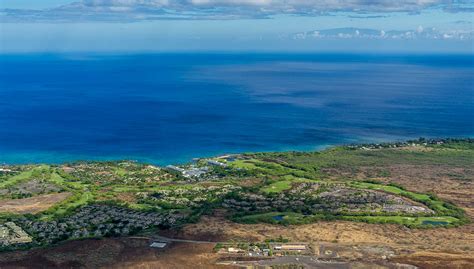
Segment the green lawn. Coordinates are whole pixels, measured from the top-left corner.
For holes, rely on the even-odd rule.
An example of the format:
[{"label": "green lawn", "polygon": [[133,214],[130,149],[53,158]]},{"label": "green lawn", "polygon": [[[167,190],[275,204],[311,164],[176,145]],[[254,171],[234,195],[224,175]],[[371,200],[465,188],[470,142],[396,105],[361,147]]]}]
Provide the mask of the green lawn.
[{"label": "green lawn", "polygon": [[44,172],[49,170],[49,166],[45,165],[40,165],[30,170],[24,171],[19,174],[12,176],[1,182],[0,183],[0,188],[7,188],[11,186],[13,186],[21,182],[26,181],[32,177],[34,173],[39,173]]},{"label": "green lawn", "polygon": [[[472,145],[460,147],[453,149],[447,144],[442,148],[429,151],[412,150],[408,149],[404,150],[387,148],[378,150],[354,150],[344,147],[335,147],[325,150],[317,152],[290,152],[258,153],[252,154],[254,158],[261,160],[271,159],[286,163],[285,167],[292,167],[296,171],[304,171],[308,178],[328,177],[332,177],[331,168],[342,171],[354,178],[357,177],[361,167],[375,167],[382,176],[387,173],[386,168],[392,165],[427,165],[440,164],[457,167],[469,167],[473,165],[474,153],[472,149]],[[349,177],[345,176],[346,180]]]},{"label": "green lawn", "polygon": [[285,180],[287,181],[278,181],[267,186],[263,188],[262,189],[263,192],[268,193],[279,193],[283,191],[288,190],[290,189],[293,181],[289,181]]},{"label": "green lawn", "polygon": [[65,200],[57,204],[43,213],[42,215],[42,219],[51,219],[56,216],[60,216],[66,214],[71,210],[76,208],[87,204],[92,201],[93,201],[94,197],[93,193],[89,187],[89,184],[84,184],[78,181],[71,181],[64,178],[56,171],[52,171],[48,179],[50,182],[63,187],[70,192],[74,194]]},{"label": "green lawn", "polygon": [[426,204],[432,209],[438,212],[442,212],[449,211],[444,205],[443,201],[432,199],[431,195],[417,193],[404,190],[400,188],[394,186],[378,184],[373,183],[361,182],[351,182],[351,186],[364,189],[369,189],[380,190],[391,193],[404,196],[409,198]]},{"label": "green lawn", "polygon": [[299,224],[310,223],[320,219],[320,216],[315,215],[307,216],[298,213],[290,212],[270,212],[268,213],[256,214],[250,215],[234,218],[235,221],[243,223],[251,224],[262,223],[285,224]]},{"label": "green lawn", "polygon": [[[397,216],[334,216],[329,219],[339,219],[351,221],[361,221],[371,223],[388,223],[412,226],[413,227],[425,227],[436,226],[455,225],[459,223],[459,219],[450,216],[430,217],[419,217]],[[305,224],[314,222],[320,220],[327,220],[329,216],[321,215],[307,215],[291,212],[270,212],[266,213],[247,215],[234,218],[235,221],[250,224],[262,223],[283,224]]]},{"label": "green lawn", "polygon": [[128,174],[127,170],[121,167],[115,167],[114,169],[114,173],[119,176],[122,177]]},{"label": "green lawn", "polygon": [[76,190],[82,190],[88,186],[87,184],[84,184],[80,182],[74,181],[67,181],[56,172],[52,172],[49,181],[59,186],[64,186],[62,187],[70,188]]},{"label": "green lawn", "polygon": [[46,220],[54,219],[56,217],[61,216],[76,208],[87,204],[92,201],[94,197],[92,193],[88,191],[77,193],[65,200],[57,204],[41,214],[41,219]]},{"label": "green lawn", "polygon": [[236,160],[228,163],[231,167],[236,168],[252,170],[252,169],[256,169],[257,167],[254,163],[255,160]]},{"label": "green lawn", "polygon": [[291,175],[288,175],[283,177],[285,180],[275,182],[262,188],[261,191],[265,192],[266,193],[279,193],[283,191],[291,189],[292,185],[292,183],[297,182],[314,182],[314,181],[302,178],[298,178]]},{"label": "green lawn", "polygon": [[296,177],[313,178],[313,177],[304,171],[297,169],[287,167],[275,162],[270,162],[257,159],[253,159],[243,160],[236,160],[228,163],[229,167],[249,170],[253,170],[263,175],[279,176],[292,175]]}]

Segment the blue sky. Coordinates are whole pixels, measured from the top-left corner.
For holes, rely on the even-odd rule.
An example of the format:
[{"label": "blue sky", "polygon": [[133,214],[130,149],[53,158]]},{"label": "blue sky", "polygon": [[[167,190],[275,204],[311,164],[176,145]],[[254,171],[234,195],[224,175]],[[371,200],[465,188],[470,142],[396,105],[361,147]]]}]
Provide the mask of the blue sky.
[{"label": "blue sky", "polygon": [[293,51],[299,52],[314,51],[333,51],[356,52],[364,51],[397,52],[450,52],[473,53],[474,23],[474,0],[318,0],[75,0],[0,0],[0,52],[63,52],[86,51],[111,52],[122,51],[138,52],[145,51]]}]

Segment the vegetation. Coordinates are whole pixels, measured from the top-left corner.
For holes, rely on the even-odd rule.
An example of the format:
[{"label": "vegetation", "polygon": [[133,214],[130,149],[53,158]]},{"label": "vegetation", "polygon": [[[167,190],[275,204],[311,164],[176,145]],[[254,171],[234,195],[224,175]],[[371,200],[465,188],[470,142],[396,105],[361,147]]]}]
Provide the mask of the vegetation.
[{"label": "vegetation", "polygon": [[[197,221],[201,215],[210,213],[216,209],[225,209],[234,221],[245,223],[267,223],[287,225],[303,224],[318,221],[335,219],[373,223],[394,223],[413,228],[451,227],[461,225],[467,222],[464,212],[454,204],[448,203],[429,193],[421,193],[410,191],[397,184],[383,183],[382,179],[390,174],[388,167],[393,164],[406,165],[439,164],[461,168],[470,167],[474,158],[473,140],[467,139],[434,141],[420,140],[391,144],[377,145],[341,146],[318,152],[295,152],[261,153],[236,155],[231,158],[218,157],[213,159],[213,166],[204,159],[183,168],[206,172],[193,177],[188,176],[175,169],[164,169],[155,166],[128,161],[108,162],[82,162],[59,165],[25,165],[7,166],[12,172],[0,174],[0,198],[3,202],[18,200],[20,208],[24,197],[33,198],[56,193],[68,193],[67,198],[58,201],[48,209],[35,214],[14,214],[0,206],[0,222],[11,220],[21,223],[35,223],[40,228],[45,223],[65,223],[65,219],[70,218],[88,206],[103,204],[139,212],[155,212],[159,214],[171,214],[180,220],[176,224]],[[367,176],[364,180],[359,179],[361,171]],[[95,229],[95,225],[83,224],[91,229]],[[81,227],[81,234],[88,235]],[[127,211],[126,216],[135,215]]]},{"label": "vegetation", "polygon": [[305,179],[295,177],[291,175],[283,176],[283,180],[277,181],[263,187],[261,190],[266,193],[280,193],[284,191],[288,190],[292,188],[293,183],[304,182],[313,182],[313,181]]}]

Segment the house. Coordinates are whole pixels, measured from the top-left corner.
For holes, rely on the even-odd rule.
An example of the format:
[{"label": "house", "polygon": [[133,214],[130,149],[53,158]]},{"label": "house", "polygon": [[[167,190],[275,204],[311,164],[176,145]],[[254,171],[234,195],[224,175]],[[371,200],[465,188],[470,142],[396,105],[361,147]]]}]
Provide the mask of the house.
[{"label": "house", "polygon": [[32,242],[32,238],[21,228],[14,223],[12,222],[8,222],[3,225],[5,226],[0,226],[1,238],[0,242],[2,245],[19,244],[29,243]]},{"label": "house", "polygon": [[209,171],[209,168],[207,166],[203,167],[198,167],[192,166],[188,169],[183,171],[182,175],[188,178],[195,177],[200,177],[205,174]]},{"label": "house", "polygon": [[174,171],[181,173],[183,173],[185,170],[182,168],[172,165],[169,165],[165,167],[167,168]]},{"label": "house", "polygon": [[210,165],[215,166],[226,167],[227,165],[221,162],[220,162],[213,160],[209,160],[206,162]]},{"label": "house", "polygon": [[62,170],[67,173],[71,173],[75,171],[75,169],[71,167],[65,166],[64,167],[63,165]]},{"label": "house", "polygon": [[300,244],[282,244],[280,245],[275,245],[274,248],[275,250],[284,251],[303,251],[307,250],[306,245]]},{"label": "house", "polygon": [[229,247],[228,250],[229,253],[242,253],[245,251],[239,248]]},{"label": "house", "polygon": [[149,168],[147,169],[158,170],[162,170],[160,168],[153,165],[149,165],[145,167]]}]

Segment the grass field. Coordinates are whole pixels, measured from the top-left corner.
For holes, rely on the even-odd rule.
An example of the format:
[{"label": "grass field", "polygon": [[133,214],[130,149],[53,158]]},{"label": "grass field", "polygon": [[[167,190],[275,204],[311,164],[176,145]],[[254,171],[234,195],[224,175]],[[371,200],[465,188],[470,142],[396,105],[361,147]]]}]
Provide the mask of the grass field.
[{"label": "grass field", "polygon": [[[374,167],[378,169],[381,176],[386,176],[387,171],[386,168],[396,165],[408,165],[415,166],[441,164],[444,166],[461,167],[470,167],[474,165],[474,150],[472,150],[472,143],[466,142],[461,143],[456,143],[456,147],[450,147],[448,143],[442,146],[428,147],[417,147],[402,149],[395,149],[389,148],[374,150],[354,150],[343,147],[336,147],[318,152],[290,152],[262,153],[252,154],[251,156],[259,160],[267,160],[272,159],[285,164],[295,170],[304,171],[305,177],[311,178],[330,177],[339,176],[342,180],[348,176],[355,177],[361,168],[370,167]],[[344,178],[339,174],[334,174],[333,171],[344,171]]]},{"label": "grass field", "polygon": [[322,219],[322,216],[314,215],[306,216],[298,213],[290,212],[270,212],[268,213],[256,214],[243,216],[234,218],[234,221],[250,224],[263,223],[279,224],[290,225],[305,224],[313,222]]},{"label": "grass field", "polygon": [[293,183],[302,182],[315,182],[314,180],[310,180],[302,178],[298,178],[291,175],[283,176],[283,180],[279,181],[277,181],[266,186],[261,189],[264,193],[279,193],[283,191],[291,189]]},{"label": "grass field", "polygon": [[320,215],[307,215],[291,212],[270,212],[268,213],[247,215],[236,217],[234,220],[238,222],[252,224],[261,223],[282,224],[289,225],[306,224],[322,220],[336,220],[336,219],[352,221],[358,221],[372,223],[385,223],[398,224],[413,227],[420,227],[443,226],[457,225],[459,223],[459,219],[450,216],[432,217],[420,217],[398,216],[330,216],[322,214]]},{"label": "grass field", "polygon": [[442,201],[433,199],[430,195],[417,193],[404,190],[398,187],[389,185],[376,184],[372,183],[364,182],[351,182],[351,186],[364,189],[368,189],[381,190],[386,192],[404,196],[413,200],[421,202],[427,205],[432,209],[438,212],[443,212],[450,210],[443,205],[446,204]]},{"label": "grass field", "polygon": [[263,192],[268,193],[279,193],[285,190],[286,190],[290,189],[293,182],[294,181],[285,180],[283,181],[278,181],[267,186],[262,189]]},{"label": "grass field", "polygon": [[0,182],[0,189],[15,185],[21,182],[29,180],[35,173],[41,173],[49,171],[49,166],[47,165],[40,165],[30,170],[24,171],[16,175],[10,177],[5,180]]}]

